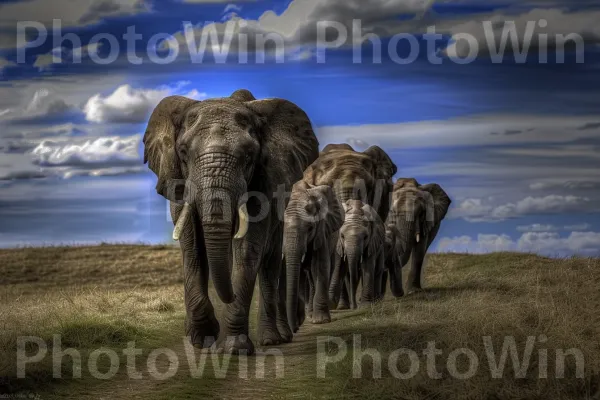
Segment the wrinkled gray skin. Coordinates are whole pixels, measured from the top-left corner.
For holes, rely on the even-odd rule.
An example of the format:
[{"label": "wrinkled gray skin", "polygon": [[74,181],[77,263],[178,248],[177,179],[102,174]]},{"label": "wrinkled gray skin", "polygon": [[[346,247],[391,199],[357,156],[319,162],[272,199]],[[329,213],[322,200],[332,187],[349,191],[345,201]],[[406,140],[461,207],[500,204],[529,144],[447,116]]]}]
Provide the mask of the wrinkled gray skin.
[{"label": "wrinkled gray skin", "polygon": [[[184,292],[186,311],[185,332],[196,347],[210,347],[218,336],[216,348],[218,352],[254,354],[254,345],[249,338],[249,310],[257,276],[260,282],[259,322],[257,336],[260,345],[272,345],[291,340],[293,335],[288,325],[284,299],[285,285],[281,270],[283,222],[286,199],[273,200],[273,193],[290,191],[293,183],[301,179],[303,171],[318,157],[318,143],[307,115],[293,103],[280,99],[258,100],[247,90],[238,90],[231,97],[198,101],[178,96],[167,97],[157,106],[150,119],[144,138],[146,162],[159,179],[155,190],[171,202],[171,214],[176,224],[182,212],[184,201],[190,204],[188,216],[184,220],[180,239],[184,268]],[[208,292],[209,275],[220,300],[227,305],[221,323],[217,320]],[[245,203],[251,219],[246,233],[241,239],[233,239],[244,219],[237,209]],[[243,195],[249,192],[263,194],[263,204],[255,195],[249,199]]]},{"label": "wrinkled gray skin", "polygon": [[[356,293],[359,281],[362,279],[361,306],[369,306],[382,298],[382,282],[384,266],[384,224],[375,209],[359,200],[348,200],[344,205],[345,219],[340,231],[340,236],[337,248],[337,252],[342,261],[334,274],[340,274],[339,279],[344,279],[349,296],[350,308],[356,308]],[[330,301],[335,304],[339,303],[342,287],[338,286],[330,290]]]},{"label": "wrinkled gray skin", "polygon": [[308,313],[313,323],[318,324],[331,322],[328,301],[329,276],[331,267],[331,259],[335,250],[335,245],[337,233],[343,222],[343,209],[340,205],[331,187],[325,185],[319,186],[313,186],[303,181],[300,181],[294,185],[289,204],[285,211],[284,230],[284,242],[283,251],[287,274],[287,313],[289,324],[294,333],[298,330],[301,324],[298,318],[300,284],[301,274],[305,274],[310,291],[302,295],[308,306]]},{"label": "wrinkled gray skin", "polygon": [[392,204],[386,226],[386,244],[388,255],[386,259],[386,268],[390,276],[390,286],[394,296],[399,297],[404,294],[402,283],[402,267],[407,264],[412,255],[412,266],[409,277],[407,288],[408,293],[422,289],[422,270],[425,254],[438,233],[442,221],[445,217],[451,203],[451,200],[441,187],[436,184],[420,185],[414,178],[401,178],[395,183],[392,198]]}]

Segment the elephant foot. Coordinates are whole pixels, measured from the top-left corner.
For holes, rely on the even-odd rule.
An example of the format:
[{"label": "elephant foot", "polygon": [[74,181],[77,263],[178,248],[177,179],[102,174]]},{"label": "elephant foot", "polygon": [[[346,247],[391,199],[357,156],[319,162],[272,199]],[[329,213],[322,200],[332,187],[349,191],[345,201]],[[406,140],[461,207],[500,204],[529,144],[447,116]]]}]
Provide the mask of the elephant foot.
[{"label": "elephant foot", "polygon": [[412,287],[408,289],[407,292],[408,295],[419,293],[425,291],[420,287]]},{"label": "elephant foot", "polygon": [[224,335],[220,337],[215,346],[216,352],[218,354],[245,355],[249,356],[255,354],[255,349],[254,345],[250,339],[247,334],[240,334],[238,335]]},{"label": "elephant foot", "polygon": [[330,315],[328,311],[316,311],[313,313],[312,322],[314,324],[321,324],[330,323],[331,319]]},{"label": "elephant foot", "polygon": [[376,304],[376,301],[361,301],[359,304],[359,309],[361,309],[370,308]]},{"label": "elephant foot", "polygon": [[349,310],[350,308],[350,304],[348,302],[340,301],[340,302],[337,306],[337,310]]},{"label": "elephant foot", "polygon": [[273,329],[274,328],[267,328],[261,329],[258,333],[258,344],[261,346],[271,346],[278,345],[284,342],[284,340],[280,334],[277,328]]},{"label": "elephant foot", "polygon": [[293,333],[288,323],[278,322],[277,327],[279,333],[282,339],[282,343],[289,343],[292,341],[293,337]]},{"label": "elephant foot", "polygon": [[216,341],[219,335],[220,328],[219,323],[214,316],[207,321],[200,323],[192,323],[189,318],[186,317],[184,323],[186,335],[194,347],[202,349],[203,348],[210,348]]}]

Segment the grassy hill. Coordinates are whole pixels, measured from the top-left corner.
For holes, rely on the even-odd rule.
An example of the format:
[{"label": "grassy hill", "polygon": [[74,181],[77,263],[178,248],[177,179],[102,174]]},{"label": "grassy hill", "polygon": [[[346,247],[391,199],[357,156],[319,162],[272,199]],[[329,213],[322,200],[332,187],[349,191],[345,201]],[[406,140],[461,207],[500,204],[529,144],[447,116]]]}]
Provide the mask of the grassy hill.
[{"label": "grassy hill", "polygon": [[[551,259],[523,254],[502,253],[486,255],[430,254],[425,271],[425,291],[398,300],[390,298],[371,308],[345,312],[333,311],[333,323],[324,325],[305,324],[293,343],[267,350],[269,357],[229,358],[188,349],[183,338],[183,284],[179,249],[167,246],[104,245],[95,247],[29,248],[0,251],[0,395],[19,391],[38,399],[67,398],[87,399],[112,398],[156,399],[223,398],[318,399],[323,398],[398,399],[600,399],[600,259]],[[18,337],[35,336],[47,347],[46,357],[26,365],[26,378],[17,379]],[[127,367],[127,357],[123,352],[131,341],[140,352],[132,369]],[[38,344],[21,339],[21,350],[28,357],[38,353]],[[57,337],[62,349],[77,348],[79,355],[59,357]],[[81,358],[81,378],[73,378],[73,363]],[[107,349],[112,349],[118,357],[113,371]],[[501,360],[503,348],[506,352],[504,369]],[[205,370],[197,366],[204,359]]]}]

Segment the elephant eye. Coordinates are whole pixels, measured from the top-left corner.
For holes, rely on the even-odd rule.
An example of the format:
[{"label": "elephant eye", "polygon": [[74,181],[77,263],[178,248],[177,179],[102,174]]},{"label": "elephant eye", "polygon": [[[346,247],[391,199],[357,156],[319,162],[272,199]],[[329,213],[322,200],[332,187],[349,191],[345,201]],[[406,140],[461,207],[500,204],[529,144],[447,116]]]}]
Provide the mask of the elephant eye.
[{"label": "elephant eye", "polygon": [[187,162],[187,155],[188,157],[187,148],[184,146],[180,146],[179,149],[179,156],[182,162]]}]

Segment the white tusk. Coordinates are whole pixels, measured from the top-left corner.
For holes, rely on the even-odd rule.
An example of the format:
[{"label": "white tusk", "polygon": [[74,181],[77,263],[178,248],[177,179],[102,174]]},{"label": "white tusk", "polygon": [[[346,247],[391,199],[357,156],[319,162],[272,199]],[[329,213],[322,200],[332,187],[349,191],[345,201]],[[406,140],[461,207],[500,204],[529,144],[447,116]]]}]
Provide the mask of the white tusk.
[{"label": "white tusk", "polygon": [[420,235],[418,232],[416,235],[416,242],[419,243],[420,241]]},{"label": "white tusk", "polygon": [[303,254],[301,261],[302,262],[304,262],[305,258],[305,254]]},{"label": "white tusk", "polygon": [[249,226],[249,217],[246,204],[242,204],[239,208],[238,212],[239,218],[239,226],[238,231],[235,236],[234,239],[241,239],[245,237],[248,232]]},{"label": "white tusk", "polygon": [[363,258],[361,255],[360,263],[362,264],[363,262]]},{"label": "white tusk", "polygon": [[187,219],[188,219],[191,207],[189,203],[185,203],[182,211],[179,216],[173,231],[173,240],[175,241],[179,241],[185,225]]}]

